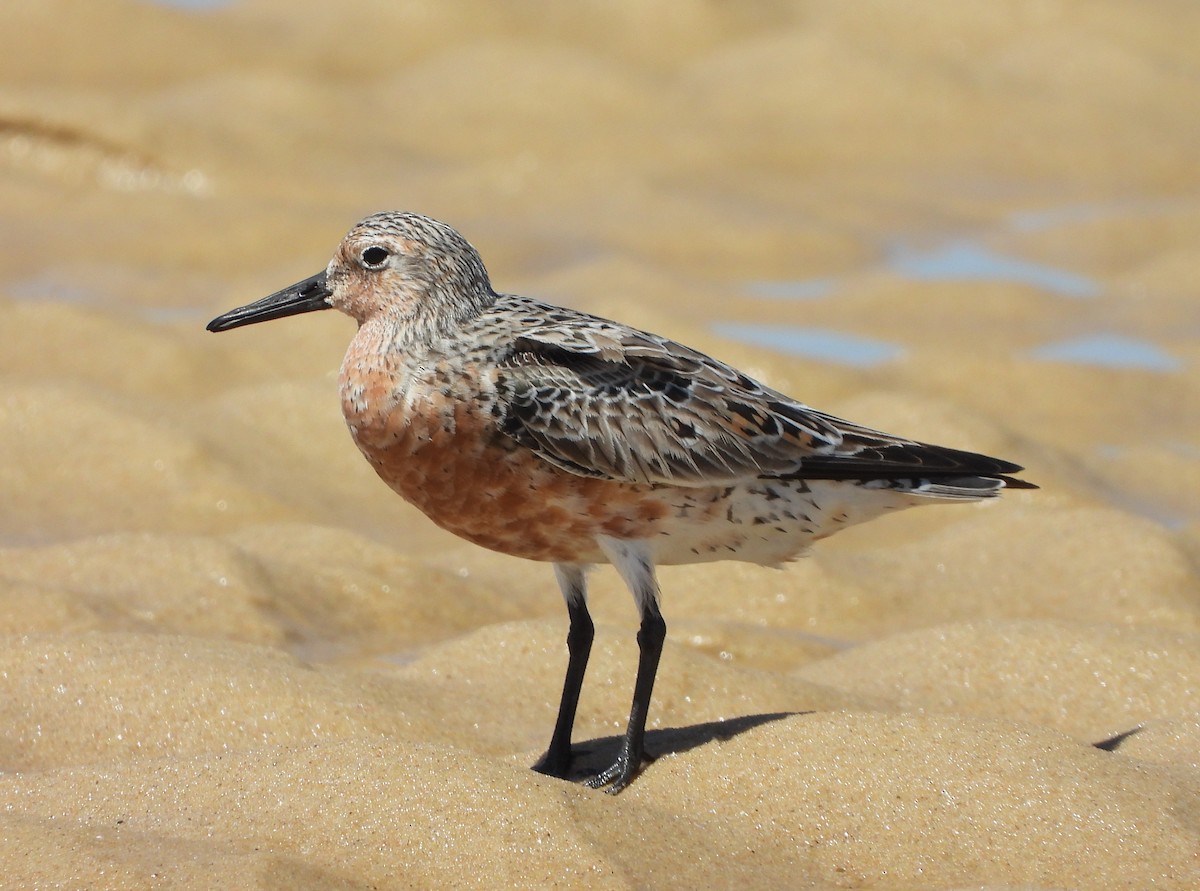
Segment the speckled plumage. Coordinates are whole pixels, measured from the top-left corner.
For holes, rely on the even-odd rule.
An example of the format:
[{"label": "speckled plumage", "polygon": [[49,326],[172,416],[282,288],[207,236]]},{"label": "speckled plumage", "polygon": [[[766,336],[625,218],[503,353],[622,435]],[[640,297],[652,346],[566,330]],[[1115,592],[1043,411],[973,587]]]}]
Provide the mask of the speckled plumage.
[{"label": "speckled plumage", "polygon": [[654,565],[733,559],[773,565],[800,556],[813,541],[889,510],[938,501],[961,501],[993,496],[1006,485],[1030,486],[1009,476],[1022,468],[1005,461],[892,436],[818,412],[710,357],[657,335],[529,298],[495,293],[479,255],[459,233],[442,223],[411,213],[381,213],[366,218],[348,233],[325,272],[209,323],[215,331],[298,312],[335,307],[360,323],[342,366],[339,384],[344,416],[357,446],[385,482],[442,527],[472,542],[507,554],[554,563],[571,616],[570,662],[556,734],[538,769],[564,777],[570,766],[570,730],[591,638],[582,569],[593,563],[613,562],[631,587],[642,613],[642,655],[629,729],[616,763],[590,783],[618,790],[628,783],[646,756],[642,744],[646,708],[665,628],[659,610]]}]

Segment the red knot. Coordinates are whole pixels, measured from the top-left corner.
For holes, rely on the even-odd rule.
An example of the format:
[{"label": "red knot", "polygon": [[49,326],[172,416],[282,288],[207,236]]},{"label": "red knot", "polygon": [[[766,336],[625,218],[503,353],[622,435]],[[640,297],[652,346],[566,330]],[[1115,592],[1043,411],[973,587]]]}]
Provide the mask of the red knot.
[{"label": "red knot", "polygon": [[814,541],[897,508],[993,497],[1004,487],[1036,488],[1010,476],[1023,468],[1008,461],[893,436],[819,412],[692,348],[613,321],[493,289],[480,255],[455,229],[414,213],[388,212],[369,216],[351,229],[324,272],[211,321],[207,330],[218,331],[295,314],[336,307],[359,323],[341,368],[339,386],[343,412],[356,445],[384,481],[441,527],[490,550],[552,564],[569,613],[568,662],[556,725],[537,771],[565,779],[572,768],[571,732],[595,629],[586,604],[585,570],[592,564],[611,563],[630,588],[640,613],[639,658],[629,721],[614,764],[586,781],[614,793],[625,787],[650,757],[643,746],[647,714],[665,633],[655,566],[733,559],[773,566],[799,557]]}]

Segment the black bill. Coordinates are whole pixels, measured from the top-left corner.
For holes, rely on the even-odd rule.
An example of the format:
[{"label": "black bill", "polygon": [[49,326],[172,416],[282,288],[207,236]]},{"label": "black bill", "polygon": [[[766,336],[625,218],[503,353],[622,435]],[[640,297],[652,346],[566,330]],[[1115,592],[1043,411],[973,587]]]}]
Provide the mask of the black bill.
[{"label": "black bill", "polygon": [[242,326],[292,315],[331,308],[328,298],[331,294],[327,286],[326,275],[324,271],[255,302],[228,312],[214,319],[206,326],[208,331],[219,332]]}]

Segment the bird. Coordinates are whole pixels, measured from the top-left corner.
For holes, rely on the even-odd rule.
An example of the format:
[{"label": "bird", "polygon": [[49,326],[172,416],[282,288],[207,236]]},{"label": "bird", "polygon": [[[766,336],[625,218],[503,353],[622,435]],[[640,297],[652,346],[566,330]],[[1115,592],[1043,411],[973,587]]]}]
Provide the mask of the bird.
[{"label": "bird", "polygon": [[443,529],[492,551],[551,564],[568,611],[567,665],[557,717],[548,747],[532,769],[555,778],[572,779],[572,731],[595,632],[587,600],[586,572],[596,564],[611,564],[631,591],[639,613],[638,658],[631,711],[613,764],[583,780],[587,786],[617,794],[654,758],[645,747],[646,721],[666,632],[656,566],[728,560],[777,566],[805,555],[814,541],[892,510],[923,504],[967,502],[994,497],[1004,488],[1038,488],[1013,476],[1024,468],[1009,461],[895,436],[818,411],[695,349],[658,335],[577,310],[494,289],[480,254],[455,228],[415,212],[372,213],[350,229],[325,270],[268,296],[223,314],[206,325],[215,332],[317,310],[338,309],[359,324],[341,365],[338,387],[344,419],[358,448],[384,482]]}]

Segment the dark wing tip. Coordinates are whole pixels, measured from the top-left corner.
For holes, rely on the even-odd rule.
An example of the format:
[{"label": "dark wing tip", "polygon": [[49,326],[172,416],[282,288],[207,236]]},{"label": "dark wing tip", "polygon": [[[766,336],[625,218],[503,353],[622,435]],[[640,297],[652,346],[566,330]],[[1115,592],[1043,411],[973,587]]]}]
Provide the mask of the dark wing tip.
[{"label": "dark wing tip", "polygon": [[977,456],[986,461],[990,461],[994,466],[994,470],[974,468],[980,476],[998,479],[1004,483],[1005,488],[1017,489],[1036,490],[1040,488],[1037,484],[1011,476],[1026,470],[1023,466],[1010,462],[986,456]]},{"label": "dark wing tip", "polygon": [[1008,489],[1038,489],[1038,485],[1012,476],[1025,470],[1021,465],[986,455],[916,442],[901,442],[863,448],[853,453],[816,456],[803,459],[798,473],[787,475],[808,479],[919,479],[938,480],[963,479],[998,480]]},{"label": "dark wing tip", "polygon": [[1006,488],[1016,489],[1035,490],[1040,489],[1040,486],[1029,481],[1005,475],[995,477],[1004,483]]}]

